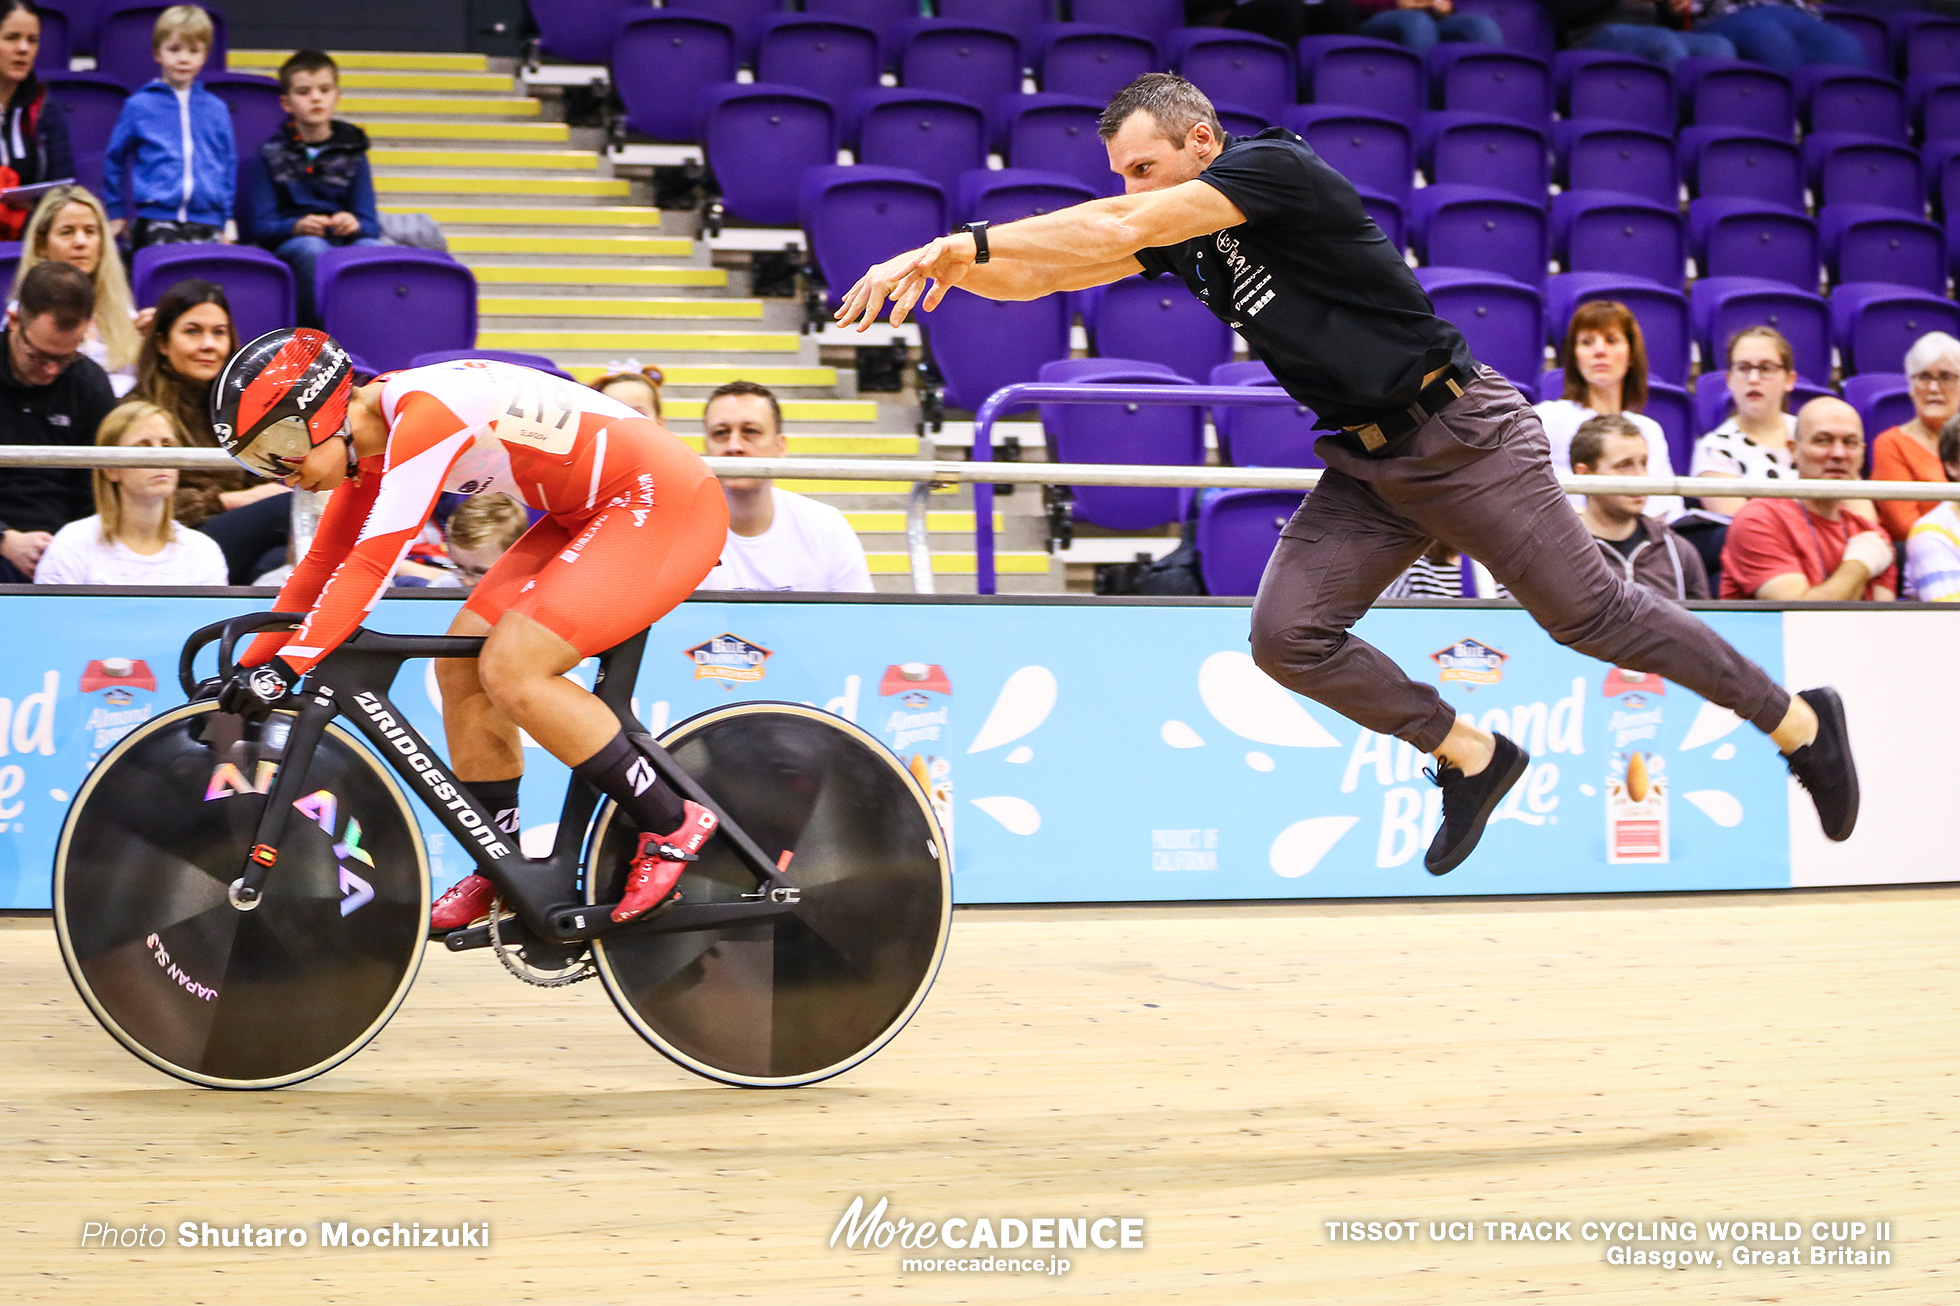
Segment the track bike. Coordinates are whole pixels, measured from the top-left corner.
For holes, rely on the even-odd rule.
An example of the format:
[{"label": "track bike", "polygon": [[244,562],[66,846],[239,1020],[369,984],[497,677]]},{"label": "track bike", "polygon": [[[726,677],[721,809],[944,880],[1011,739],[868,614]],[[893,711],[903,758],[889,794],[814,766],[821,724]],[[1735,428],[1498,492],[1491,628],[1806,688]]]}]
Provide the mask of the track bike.
[{"label": "track bike", "polygon": [[[496,886],[500,900],[485,922],[439,936],[450,951],[488,948],[519,979],[552,988],[597,976],[625,1019],[658,1050],[689,1070],[731,1085],[774,1088],[812,1083],[856,1066],[890,1041],[920,1007],[945,952],[951,913],[950,853],[929,800],[903,762],[857,725],[802,704],[737,702],[676,723],[656,742],[632,715],[630,696],[647,638],[644,631],[600,656],[594,688],[654,770],[679,793],[717,812],[722,824],[679,881],[679,898],[625,925],[611,921],[638,838],[628,815],[573,776],[548,856],[531,859],[501,830],[387,696],[404,660],[476,657],[481,638],[355,633],[262,724],[219,711],[213,699],[242,636],[298,625],[298,614],[254,613],[194,631],[180,654],[179,679],[190,701],[140,725],[105,754],[76,792],[57,846],[53,891],[56,931],[67,969],[93,1015],[132,1053],[167,1073],[211,1088],[262,1089],[293,1085],[336,1066],[369,1043],[403,1002],[429,941],[430,868],[415,805],[429,810]],[[215,640],[219,676],[198,682],[193,660]]]}]

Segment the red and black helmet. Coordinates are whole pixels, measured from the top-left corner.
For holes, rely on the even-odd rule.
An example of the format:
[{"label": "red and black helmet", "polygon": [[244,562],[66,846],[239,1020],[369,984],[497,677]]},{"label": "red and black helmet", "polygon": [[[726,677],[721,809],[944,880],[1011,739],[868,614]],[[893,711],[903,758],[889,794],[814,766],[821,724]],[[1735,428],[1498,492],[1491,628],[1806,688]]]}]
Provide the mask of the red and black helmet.
[{"label": "red and black helmet", "polygon": [[350,355],[324,332],[310,328],[287,328],[266,333],[244,346],[229,361],[211,389],[213,430],[226,450],[252,472],[270,479],[289,476],[314,447],[347,429],[348,403],[353,390]]}]

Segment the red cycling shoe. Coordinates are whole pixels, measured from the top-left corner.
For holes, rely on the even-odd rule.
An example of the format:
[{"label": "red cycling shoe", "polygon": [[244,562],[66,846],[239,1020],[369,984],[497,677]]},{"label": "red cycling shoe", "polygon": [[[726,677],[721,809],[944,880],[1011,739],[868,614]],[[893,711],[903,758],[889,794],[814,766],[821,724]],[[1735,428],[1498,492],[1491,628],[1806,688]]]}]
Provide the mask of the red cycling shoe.
[{"label": "red cycling shoe", "polygon": [[482,875],[473,873],[460,880],[434,904],[430,921],[430,930],[443,933],[468,927],[478,920],[486,918],[497,895],[497,890],[491,881]]},{"label": "red cycling shoe", "polygon": [[663,903],[684,871],[686,863],[696,860],[698,852],[719,825],[715,813],[691,801],[684,801],[685,819],[675,831],[664,836],[640,834],[636,854],[631,863],[624,897],[611,916],[615,922],[626,922]]}]

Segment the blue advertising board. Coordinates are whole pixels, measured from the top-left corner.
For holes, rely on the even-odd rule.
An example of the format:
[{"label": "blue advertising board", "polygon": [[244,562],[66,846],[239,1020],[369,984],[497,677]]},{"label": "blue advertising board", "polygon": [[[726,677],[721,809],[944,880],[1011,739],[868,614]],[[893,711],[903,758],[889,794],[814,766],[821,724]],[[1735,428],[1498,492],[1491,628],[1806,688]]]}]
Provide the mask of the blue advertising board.
[{"label": "blue advertising board", "polygon": [[[1791,884],[1787,774],[1759,732],[1676,685],[1614,669],[1557,645],[1521,610],[1502,608],[1374,609],[1356,630],[1484,728],[1505,730],[1532,753],[1532,768],[1499,810],[1476,856],[1447,878],[1429,877],[1420,858],[1439,817],[1438,791],[1421,774],[1431,759],[1277,687],[1250,662],[1244,607],[1000,602],[981,603],[687,602],[653,629],[635,692],[636,711],[653,730],[739,698],[805,702],[856,720],[892,747],[929,787],[953,838],[957,900],[971,904],[1553,893],[1775,887]],[[241,599],[48,595],[0,597],[11,636],[0,649],[0,908],[48,907],[51,859],[67,803],[92,762],[128,729],[183,699],[174,672],[185,633],[248,608]],[[539,749],[529,748],[523,798],[527,844],[548,843],[567,771]],[[1699,613],[1774,677],[1782,676],[1781,612]],[[392,694],[417,729],[440,748],[440,710],[428,663],[409,663]],[[419,633],[444,630],[456,605],[435,599],[383,599],[369,620],[374,629]],[[438,890],[470,869],[461,849],[425,818]]]}]

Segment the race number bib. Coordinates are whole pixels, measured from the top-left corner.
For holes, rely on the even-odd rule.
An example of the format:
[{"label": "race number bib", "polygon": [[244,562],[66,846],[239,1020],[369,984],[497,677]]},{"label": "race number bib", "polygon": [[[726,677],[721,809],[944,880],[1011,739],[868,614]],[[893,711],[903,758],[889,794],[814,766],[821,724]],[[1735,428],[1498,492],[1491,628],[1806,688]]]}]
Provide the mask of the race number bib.
[{"label": "race number bib", "polygon": [[490,425],[490,434],[508,446],[523,447],[562,456],[571,454],[579,427],[581,413],[571,389],[556,379],[538,374],[521,376],[512,383],[499,412]]}]

